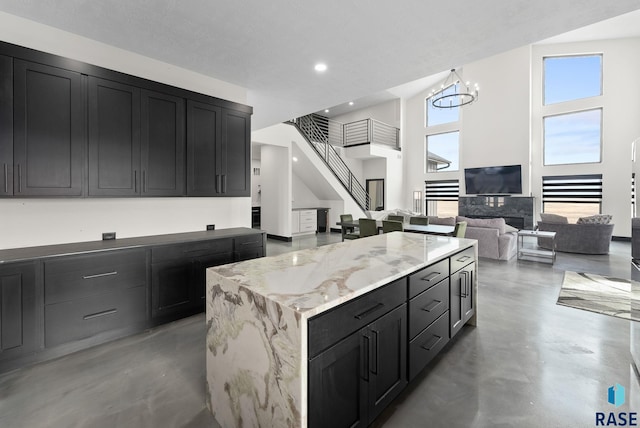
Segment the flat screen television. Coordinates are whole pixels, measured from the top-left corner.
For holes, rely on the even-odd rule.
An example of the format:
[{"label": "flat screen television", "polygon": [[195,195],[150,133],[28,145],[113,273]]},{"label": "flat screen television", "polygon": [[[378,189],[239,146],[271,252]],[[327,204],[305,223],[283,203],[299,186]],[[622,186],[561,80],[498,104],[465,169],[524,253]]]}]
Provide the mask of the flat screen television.
[{"label": "flat screen television", "polygon": [[466,194],[522,194],[521,165],[511,165],[509,166],[479,167],[480,168],[465,168],[465,182]]}]

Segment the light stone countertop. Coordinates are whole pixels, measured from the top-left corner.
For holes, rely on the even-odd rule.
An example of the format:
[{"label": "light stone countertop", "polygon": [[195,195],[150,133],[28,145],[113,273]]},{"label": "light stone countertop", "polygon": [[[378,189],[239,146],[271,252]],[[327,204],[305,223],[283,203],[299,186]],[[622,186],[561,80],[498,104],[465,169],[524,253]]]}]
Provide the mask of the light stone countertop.
[{"label": "light stone countertop", "polygon": [[299,319],[307,319],[418,270],[473,245],[477,241],[473,240],[404,232],[394,232],[356,240],[287,253],[278,256],[261,258],[210,268],[209,270],[278,304],[293,310]]}]

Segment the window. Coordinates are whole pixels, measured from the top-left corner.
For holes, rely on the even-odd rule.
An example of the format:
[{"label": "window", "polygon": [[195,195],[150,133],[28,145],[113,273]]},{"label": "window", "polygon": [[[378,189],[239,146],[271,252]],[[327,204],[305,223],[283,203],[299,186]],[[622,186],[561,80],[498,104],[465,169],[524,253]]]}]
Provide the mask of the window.
[{"label": "window", "polygon": [[542,177],[542,190],[543,212],[557,214],[567,217],[569,221],[575,223],[579,217],[589,216],[601,213],[602,190],[602,174],[590,174],[588,175],[546,176]]},{"label": "window", "polygon": [[[432,97],[426,98],[426,126],[433,126],[447,123],[456,122],[459,120],[459,107],[449,108],[434,108],[431,101]],[[440,92],[440,93],[446,95],[453,94],[456,90],[458,85],[452,85]]]},{"label": "window", "polygon": [[458,215],[459,180],[440,180],[438,181],[425,181],[425,193],[426,211],[427,215],[443,217],[454,217]]},{"label": "window", "polygon": [[459,131],[430,135],[426,136],[426,172],[449,171],[457,171],[459,168]]},{"label": "window", "polygon": [[602,109],[591,110],[544,117],[544,165],[592,163],[601,161],[601,139]]},{"label": "window", "polygon": [[596,55],[548,57],[543,59],[544,67],[544,105],[548,105],[568,101],[602,95],[602,55]]}]

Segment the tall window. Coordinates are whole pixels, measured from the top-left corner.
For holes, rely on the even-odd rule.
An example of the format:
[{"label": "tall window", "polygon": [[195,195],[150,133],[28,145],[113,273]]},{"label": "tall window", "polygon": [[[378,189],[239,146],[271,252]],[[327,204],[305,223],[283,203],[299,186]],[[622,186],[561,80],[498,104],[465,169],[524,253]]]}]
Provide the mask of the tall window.
[{"label": "tall window", "polygon": [[602,191],[602,174],[589,174],[587,175],[545,176],[542,177],[542,199],[544,212],[562,215],[568,218],[570,222],[576,223],[577,218],[601,213]]},{"label": "tall window", "polygon": [[437,181],[425,181],[425,191],[426,213],[431,216],[448,217],[454,217],[458,215],[459,180],[439,180]]},{"label": "tall window", "polygon": [[568,101],[602,95],[602,54],[595,55],[586,55],[547,57],[543,59],[544,67],[544,105],[548,105]]},{"label": "tall window", "polygon": [[[449,108],[434,108],[432,104],[432,97],[426,98],[426,120],[425,122],[427,127],[448,123],[459,121],[459,107]],[[458,85],[451,85],[438,94],[449,95],[454,94],[457,89]]]},{"label": "tall window", "polygon": [[602,124],[602,108],[590,110],[544,117],[544,165],[551,165],[601,162]]},{"label": "tall window", "polygon": [[449,171],[459,171],[459,131],[430,135],[426,136],[426,172]]}]

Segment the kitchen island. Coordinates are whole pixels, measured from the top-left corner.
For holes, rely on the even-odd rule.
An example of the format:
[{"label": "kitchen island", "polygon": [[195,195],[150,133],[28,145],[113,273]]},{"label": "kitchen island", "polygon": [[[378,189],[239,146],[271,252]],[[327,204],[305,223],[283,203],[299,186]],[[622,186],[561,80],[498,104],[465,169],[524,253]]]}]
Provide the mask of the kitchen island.
[{"label": "kitchen island", "polygon": [[477,290],[477,242],[473,240],[396,232],[207,269],[206,305],[207,331],[206,345],[208,405],[221,426],[285,426],[300,427],[352,425],[358,421],[367,426],[428,363],[467,322],[475,326]]}]

